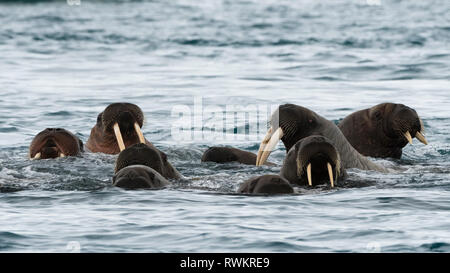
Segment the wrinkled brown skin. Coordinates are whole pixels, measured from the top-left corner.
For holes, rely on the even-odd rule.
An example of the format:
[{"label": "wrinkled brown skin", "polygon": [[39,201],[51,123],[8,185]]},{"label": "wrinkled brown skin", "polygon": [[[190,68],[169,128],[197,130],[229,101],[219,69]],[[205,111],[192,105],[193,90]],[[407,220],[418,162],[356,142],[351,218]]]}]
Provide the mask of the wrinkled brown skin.
[{"label": "wrinkled brown skin", "polygon": [[249,179],[242,184],[238,190],[238,193],[255,194],[290,194],[294,193],[294,190],[287,180],[277,175],[262,175],[264,176],[254,177]]},{"label": "wrinkled brown skin", "polygon": [[57,158],[62,153],[66,156],[79,156],[83,151],[83,142],[76,136],[70,132],[64,129],[60,128],[47,128],[36,135],[30,144],[29,153],[30,158],[34,158],[37,153],[41,152],[41,159],[53,158]]},{"label": "wrinkled brown skin", "polygon": [[[118,123],[121,131],[125,147],[128,147],[134,144],[141,143],[138,136],[134,129],[134,123],[137,122],[142,128],[144,117],[142,110],[136,105],[129,103],[114,103],[110,105],[102,112],[98,115],[96,124],[92,129],[88,140],[86,146],[88,150],[95,153],[118,154],[120,151],[114,132],[113,127],[114,123]],[[150,146],[154,146],[149,142],[146,138],[146,144]]]},{"label": "wrinkled brown skin", "polygon": [[181,174],[168,162],[166,154],[160,151],[154,147],[139,143],[131,146],[122,151],[118,156],[117,161],[116,159],[115,173],[117,173],[122,169],[129,166],[138,165],[143,165],[148,167],[154,170],[160,174],[167,179],[177,179],[181,178]]},{"label": "wrinkled brown skin", "polygon": [[381,158],[394,158],[399,159],[402,155],[402,148],[406,146],[408,142],[403,134],[408,130],[413,138],[421,129],[421,126],[419,118],[415,110],[402,104],[383,103],[373,107],[355,112],[343,119],[338,125],[339,128],[350,143],[357,151],[366,156]]},{"label": "wrinkled brown skin", "polygon": [[156,171],[148,166],[140,165],[132,165],[123,168],[113,176],[113,186],[129,189],[160,189],[170,184],[171,183]]},{"label": "wrinkled brown skin", "polygon": [[[338,181],[344,179],[346,176],[346,172],[341,163],[338,167],[337,161],[338,159],[338,152],[330,140],[323,136],[313,135],[299,140],[288,152],[279,175],[293,185],[308,186],[307,173],[306,169],[309,163],[313,164],[311,170],[312,176],[312,186],[324,184],[330,184],[329,176],[327,167],[327,163],[330,163],[332,167],[334,177],[335,179],[338,172],[339,174]],[[298,174],[297,169],[297,158],[303,158],[303,171],[300,177]],[[339,173],[335,168],[339,167]]]},{"label": "wrinkled brown skin", "polygon": [[[235,148],[231,147],[219,147],[215,146],[207,149],[202,156],[201,161],[204,162],[229,163],[227,162],[238,162],[242,164],[255,165],[257,156],[253,153]],[[263,165],[274,166],[275,164],[267,162]]]}]

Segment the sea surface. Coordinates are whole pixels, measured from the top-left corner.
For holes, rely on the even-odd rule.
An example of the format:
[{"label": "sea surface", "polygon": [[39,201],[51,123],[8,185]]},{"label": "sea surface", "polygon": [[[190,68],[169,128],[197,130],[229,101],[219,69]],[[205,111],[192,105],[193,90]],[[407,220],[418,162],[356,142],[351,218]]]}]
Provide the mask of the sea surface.
[{"label": "sea surface", "polygon": [[[261,0],[81,1],[0,1],[0,252],[450,252],[450,1],[341,0],[307,1]],[[278,173],[286,152],[280,143],[269,159],[277,166],[265,167],[231,164],[200,163],[202,153],[212,145],[228,145],[256,153],[265,131],[267,114],[259,113],[260,121],[236,114],[235,119],[225,119],[219,113],[228,106],[253,107],[292,103],[304,106],[335,122],[354,112],[383,102],[402,103],[414,108],[423,120],[429,145],[423,145],[416,140],[405,148],[402,160],[373,160],[396,171],[388,174],[352,169],[346,182],[339,182],[336,188],[300,189],[297,194],[284,196],[248,196],[235,193],[241,183],[252,176]],[[142,107],[146,120],[143,129],[146,138],[167,154],[170,161],[186,178],[162,190],[122,190],[111,185],[116,156],[86,152],[80,157],[30,161],[28,157],[29,144],[36,134],[47,127],[64,127],[86,142],[99,112],[112,102],[132,102]],[[188,133],[181,138],[176,126],[184,126]],[[219,135],[207,135],[213,128],[218,128]],[[228,132],[228,137],[223,137],[220,130]],[[220,127],[223,119],[228,126]]]}]

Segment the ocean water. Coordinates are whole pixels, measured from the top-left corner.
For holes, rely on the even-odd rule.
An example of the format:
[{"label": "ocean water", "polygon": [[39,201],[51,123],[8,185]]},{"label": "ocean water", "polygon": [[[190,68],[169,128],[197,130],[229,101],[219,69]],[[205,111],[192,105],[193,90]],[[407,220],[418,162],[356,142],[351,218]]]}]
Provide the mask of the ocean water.
[{"label": "ocean water", "polygon": [[[372,0],[312,1],[249,0],[211,1],[178,0],[170,1],[107,1],[81,0],[79,5],[68,5],[77,1],[0,1],[0,177],[0,252],[356,252],[450,252],[450,2],[446,0],[419,1]],[[211,145],[228,145],[256,152],[264,132],[248,132],[244,138],[203,137],[199,128],[188,120],[183,124],[192,129],[194,137],[181,140],[172,127],[180,120],[175,110],[181,107],[195,113],[195,105],[225,109],[227,105],[247,106],[292,103],[307,107],[336,122],[353,112],[383,102],[402,103],[415,108],[424,122],[429,145],[425,146],[416,141],[405,148],[402,160],[373,160],[398,171],[388,174],[349,169],[349,180],[336,188],[302,189],[298,194],[285,196],[250,196],[234,194],[240,184],[252,176],[278,172],[286,152],[280,143],[269,159],[278,166],[259,167],[234,164],[200,163],[201,155]],[[27,159],[29,145],[34,135],[48,127],[62,127],[74,132],[86,143],[97,116],[108,104],[123,101],[134,103],[141,107],[146,116],[143,132],[147,138],[167,154],[169,160],[186,178],[163,190],[124,190],[110,186],[116,155],[85,153],[80,157],[34,161]],[[257,123],[239,116],[231,127],[232,136],[238,136]],[[209,130],[221,117],[204,115],[201,126]]]}]

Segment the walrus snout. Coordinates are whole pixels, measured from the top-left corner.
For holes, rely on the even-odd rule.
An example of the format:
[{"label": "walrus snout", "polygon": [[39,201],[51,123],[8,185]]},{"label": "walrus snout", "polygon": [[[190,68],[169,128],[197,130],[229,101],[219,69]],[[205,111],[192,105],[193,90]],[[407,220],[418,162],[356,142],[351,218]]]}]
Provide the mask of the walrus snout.
[{"label": "walrus snout", "polygon": [[62,157],[69,156],[75,156],[80,154],[83,150],[83,144],[81,140],[70,132],[62,128],[46,128],[46,129],[37,134],[30,145],[30,151],[29,156],[33,159],[42,159]]},{"label": "walrus snout", "polygon": [[[106,108],[98,117],[97,121],[102,123],[97,125],[103,129],[103,133],[108,134],[114,133],[120,151],[123,151],[126,147],[125,142],[129,142],[130,139],[135,139],[137,136],[140,143],[146,143],[146,141],[141,130],[143,123],[143,118],[144,116],[142,110],[137,105],[129,103],[113,103]],[[125,135],[125,141],[123,140]]]},{"label": "walrus snout", "polygon": [[412,138],[415,137],[424,144],[427,145],[428,143],[424,135],[424,127],[422,121],[415,110],[407,106],[400,104],[396,105],[392,114],[387,120],[390,122],[390,127],[392,131],[396,134],[396,137],[400,139],[404,146],[408,143],[412,144]]},{"label": "walrus snout", "polygon": [[[106,107],[102,114],[101,121],[103,125],[104,130],[112,131],[115,123],[121,124],[121,130],[124,132],[128,131],[125,129],[130,129],[129,132],[134,132],[134,123],[137,122],[140,128],[143,126],[144,116],[143,112],[137,105],[129,103],[113,103]],[[122,128],[122,126],[129,127],[127,128]]]},{"label": "walrus snout", "polygon": [[[132,114],[131,112],[127,111],[125,112],[120,112],[116,118],[116,122],[119,126],[122,134],[125,135],[135,134],[134,126],[134,122],[135,124],[136,120]],[[112,131],[113,129],[112,127],[108,127],[108,130]]]},{"label": "walrus snout", "polygon": [[338,177],[345,175],[345,170],[342,168],[341,163],[340,154],[330,140],[323,136],[313,135],[300,140],[290,149],[284,161],[280,174],[283,177],[293,184],[306,185],[313,186],[321,184],[328,184],[329,182],[332,188],[336,185]]},{"label": "walrus snout", "polygon": [[297,162],[297,176],[302,177],[306,172],[306,176],[309,186],[330,182],[331,187],[334,187],[335,179],[339,176],[340,162],[339,154],[333,145],[324,136],[311,136],[302,141],[297,153],[296,164]]}]

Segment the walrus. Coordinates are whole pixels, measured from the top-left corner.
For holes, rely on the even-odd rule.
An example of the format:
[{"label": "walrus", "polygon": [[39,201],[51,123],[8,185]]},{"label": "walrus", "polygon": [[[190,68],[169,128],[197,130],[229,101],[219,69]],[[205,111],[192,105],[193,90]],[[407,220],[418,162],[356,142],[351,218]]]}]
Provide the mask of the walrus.
[{"label": "walrus", "polygon": [[182,177],[180,173],[168,162],[166,154],[160,151],[156,148],[152,146],[149,146],[146,144],[139,143],[131,146],[122,151],[118,156],[116,162],[115,169],[115,173],[117,173],[122,169],[129,166],[136,165],[143,165],[151,168],[167,179],[178,179]]},{"label": "walrus", "polygon": [[344,169],[355,168],[365,170],[373,170],[383,172],[389,172],[384,167],[372,162],[354,149],[337,126],[332,122],[326,119],[314,112],[304,107],[292,104],[285,104],[279,106],[272,115],[270,122],[271,126],[261,143],[258,152],[256,166],[264,164],[272,151],[280,139],[283,143],[287,152],[295,145],[298,140],[313,135],[321,135],[326,137],[338,151],[341,159],[341,164]]},{"label": "walrus", "polygon": [[277,175],[264,175],[257,177],[253,177],[245,181],[238,189],[238,193],[257,194],[287,194],[294,193],[293,187],[289,183],[288,181],[281,177]]},{"label": "walrus", "polygon": [[36,135],[32,141],[29,148],[29,157],[32,159],[43,159],[63,157],[70,156],[76,156],[80,155],[83,151],[83,142],[76,136],[67,130],[62,128],[47,128]]},{"label": "walrus", "polygon": [[159,173],[153,169],[147,166],[143,165],[131,165],[120,169],[113,177],[113,186],[129,189],[159,189],[165,187],[171,183]]},{"label": "walrus", "polygon": [[346,172],[341,163],[340,155],[337,150],[330,141],[325,136],[313,135],[298,141],[288,152],[280,172],[280,176],[284,178],[292,184],[313,186],[316,185],[330,183],[332,188],[336,185],[338,178],[342,178],[346,176]]},{"label": "walrus", "polygon": [[[257,156],[253,153],[235,148],[231,147],[224,147],[214,146],[209,148],[202,154],[201,162],[214,162],[219,163],[238,162],[242,164],[255,165]],[[271,166],[275,164],[269,162],[265,162],[265,164]]]},{"label": "walrus", "polygon": [[96,124],[92,129],[88,140],[86,144],[87,149],[92,152],[98,152],[110,154],[117,154],[125,149],[125,148],[138,143],[145,143],[152,146],[150,142],[144,138],[141,130],[144,120],[144,115],[141,109],[137,105],[129,103],[113,103],[106,107],[106,109],[98,115]]},{"label": "walrus", "polygon": [[339,128],[352,146],[360,153],[367,156],[385,158],[393,158],[400,159],[402,155],[402,150],[408,143],[412,144],[412,138],[414,137],[427,146],[428,143],[424,135],[424,126],[422,121],[415,110],[402,104],[386,103],[382,103],[367,109],[361,110],[353,113],[344,118],[338,125]]}]

